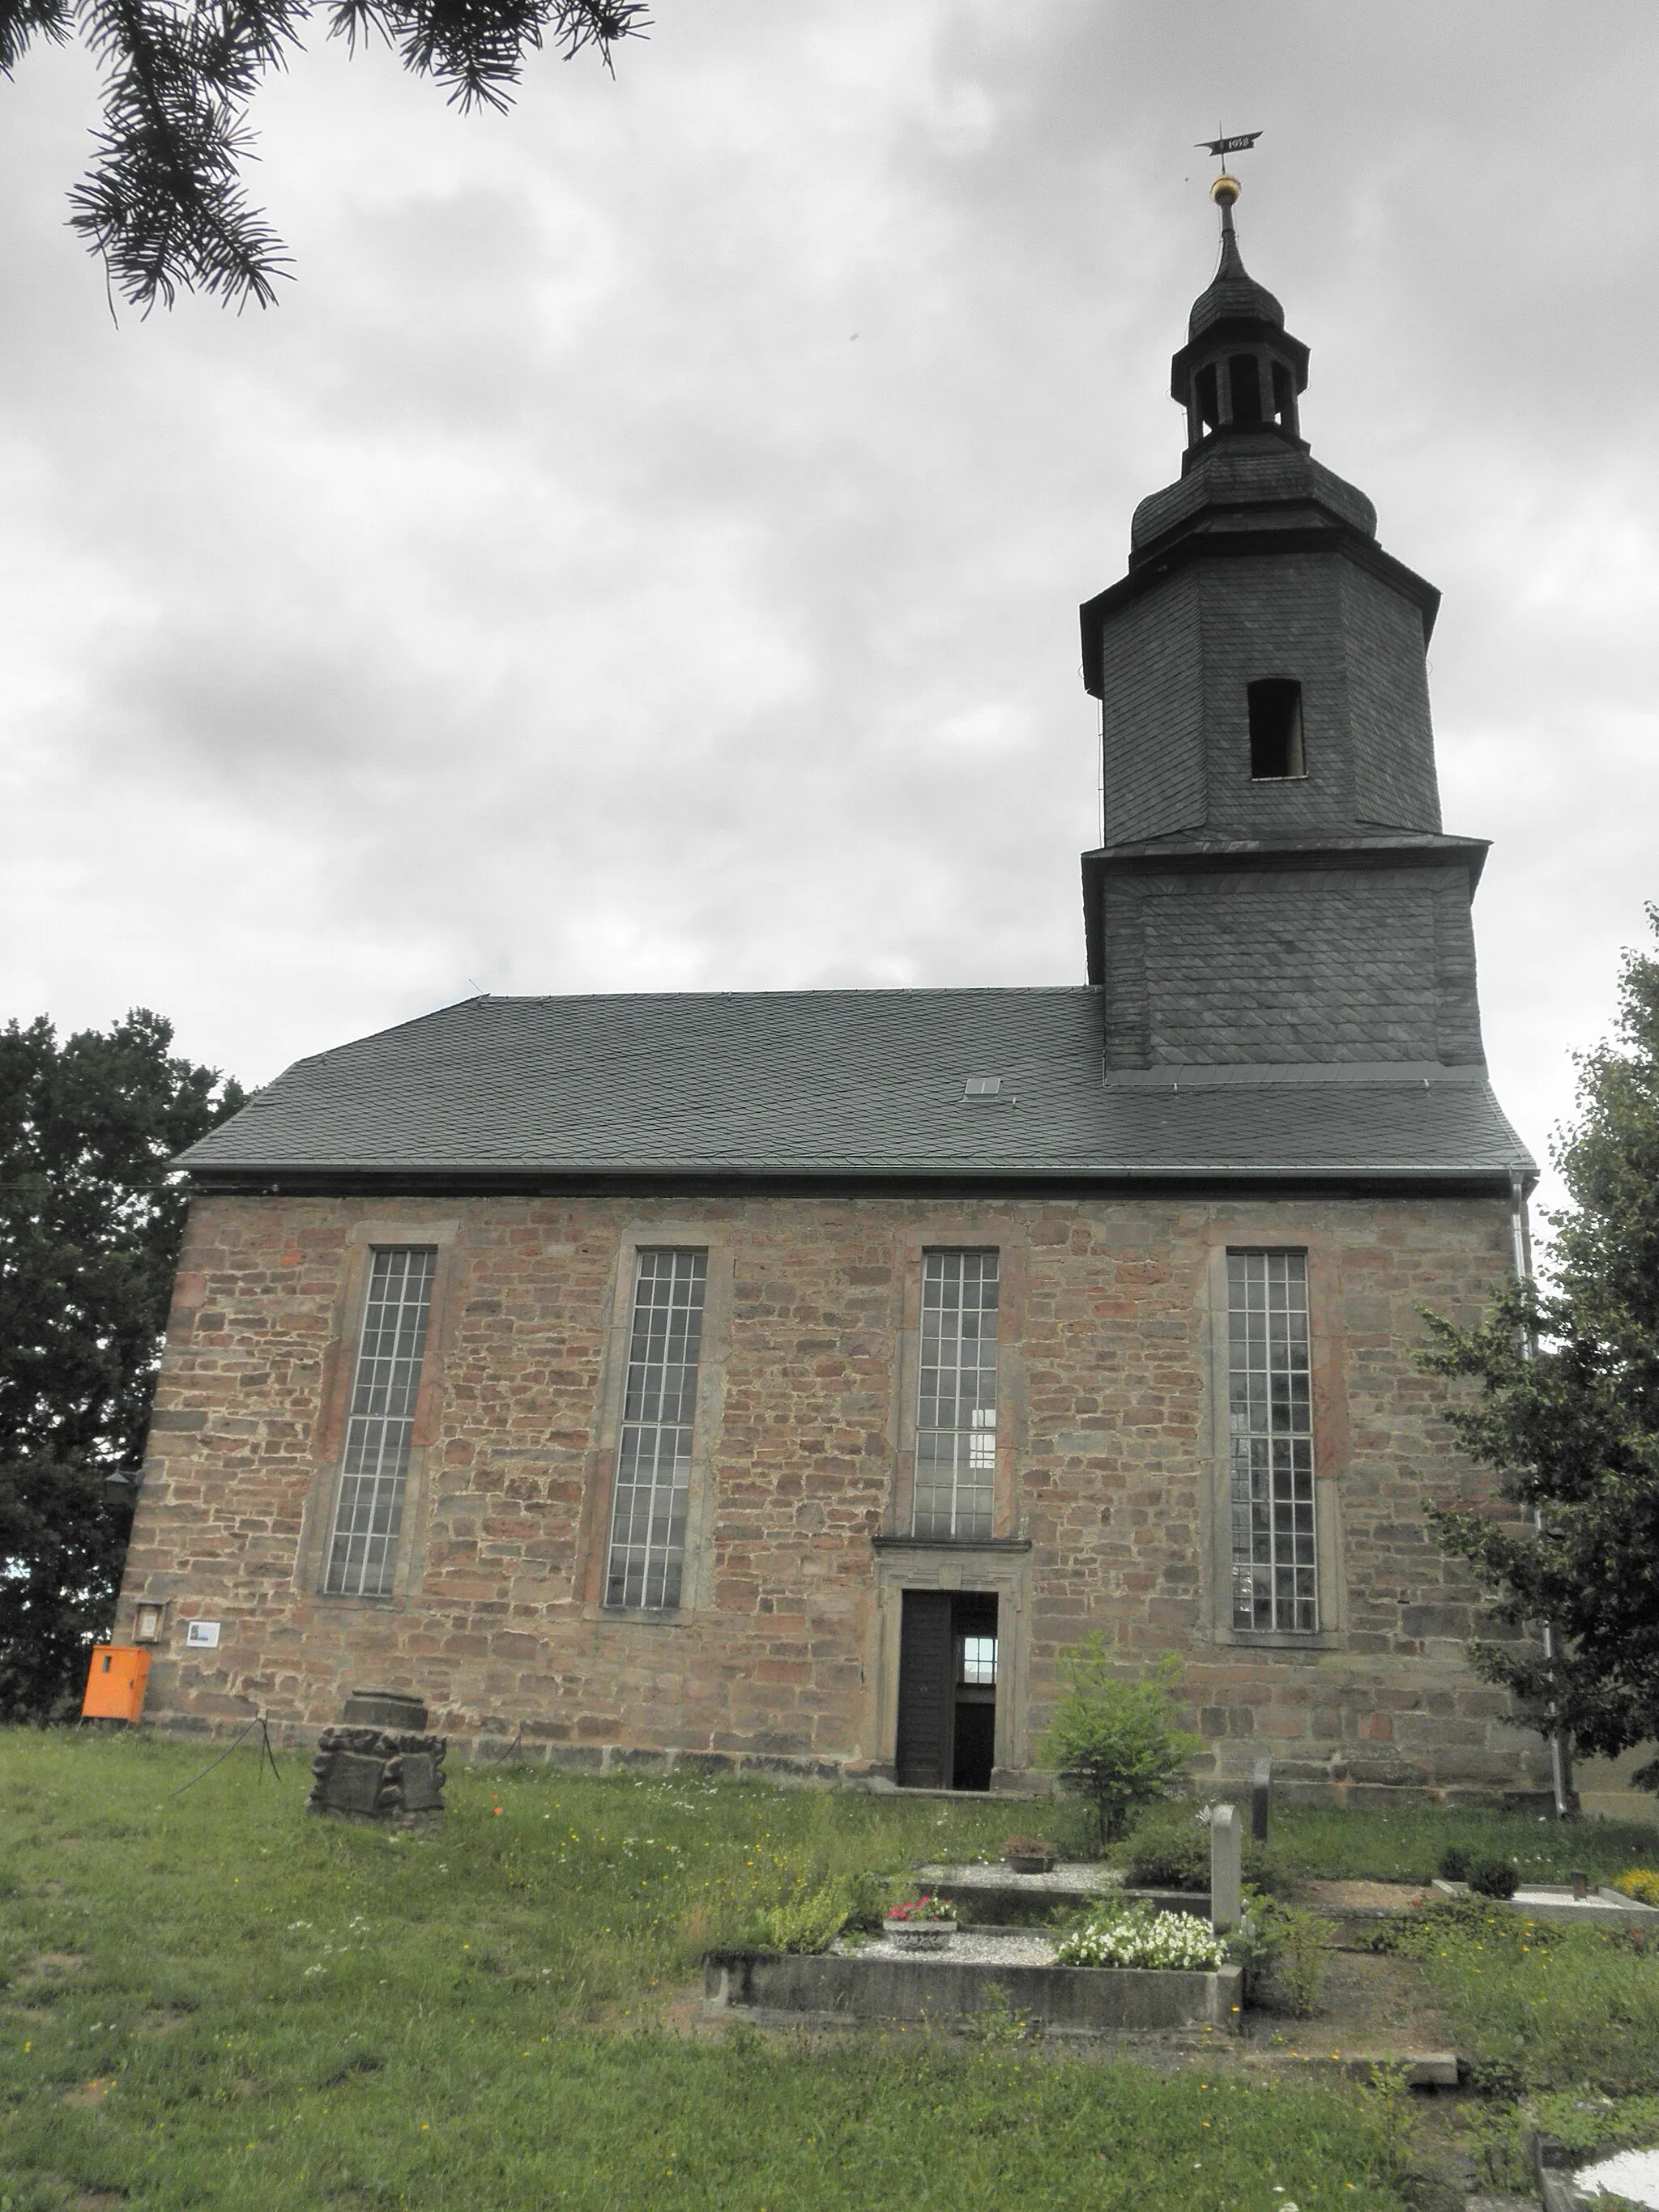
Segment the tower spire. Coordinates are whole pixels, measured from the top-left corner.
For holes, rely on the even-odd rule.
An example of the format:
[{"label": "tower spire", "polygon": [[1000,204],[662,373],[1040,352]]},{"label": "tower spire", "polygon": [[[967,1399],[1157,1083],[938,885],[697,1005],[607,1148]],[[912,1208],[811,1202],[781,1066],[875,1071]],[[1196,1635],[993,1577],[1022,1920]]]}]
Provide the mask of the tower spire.
[{"label": "tower spire", "polygon": [[1188,410],[1188,437],[1184,468],[1190,468],[1217,437],[1240,433],[1270,433],[1302,450],[1297,401],[1307,383],[1308,349],[1285,331],[1284,310],[1275,295],[1251,277],[1244,264],[1232,213],[1242,190],[1237,179],[1224,170],[1210,185],[1211,198],[1221,212],[1220,253],[1215,276],[1190,310],[1188,343],[1172,361],[1171,395]]}]

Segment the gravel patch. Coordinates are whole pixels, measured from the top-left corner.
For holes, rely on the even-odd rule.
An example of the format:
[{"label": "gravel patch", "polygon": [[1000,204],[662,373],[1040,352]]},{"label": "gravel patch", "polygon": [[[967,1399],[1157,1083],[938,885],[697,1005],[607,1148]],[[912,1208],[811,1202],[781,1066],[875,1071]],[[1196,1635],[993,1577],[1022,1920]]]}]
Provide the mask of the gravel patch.
[{"label": "gravel patch", "polygon": [[1045,1966],[1054,1963],[1055,1944],[1042,1934],[1024,1931],[1005,1935],[962,1928],[945,1951],[910,1953],[885,1937],[850,1947],[837,1943],[837,1950],[856,1948],[856,1955],[866,1959],[898,1959],[918,1964],[979,1963]]},{"label": "gravel patch", "polygon": [[1028,1892],[1037,1896],[1052,1893],[1065,1897],[1080,1892],[1099,1893],[1122,1887],[1123,1877],[1119,1871],[1092,1863],[1062,1863],[1048,1875],[1018,1875],[1001,1863],[954,1866],[927,1865],[918,1870],[919,1887],[945,1882],[963,1892],[977,1889]]}]

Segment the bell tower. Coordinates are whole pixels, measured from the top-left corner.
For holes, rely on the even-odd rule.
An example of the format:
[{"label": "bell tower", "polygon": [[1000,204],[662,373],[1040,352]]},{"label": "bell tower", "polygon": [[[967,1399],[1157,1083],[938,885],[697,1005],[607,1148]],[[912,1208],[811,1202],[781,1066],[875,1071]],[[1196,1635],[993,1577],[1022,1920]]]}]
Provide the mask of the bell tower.
[{"label": "bell tower", "polygon": [[1103,987],[1108,1081],[1231,1079],[1420,1075],[1466,1080],[1483,1071],[1470,905],[1487,845],[1442,833],[1425,657],[1440,594],[1380,546],[1370,501],[1313,458],[1301,429],[1309,349],[1287,331],[1280,302],[1246,271],[1232,214],[1240,187],[1224,174],[1211,188],[1221,212],[1220,262],[1172,362],[1171,393],[1186,414],[1187,444],[1179,479],[1142,501],[1133,516],[1127,574],[1081,609],[1085,683],[1102,707],[1105,807],[1103,846],[1084,859],[1091,981]]}]

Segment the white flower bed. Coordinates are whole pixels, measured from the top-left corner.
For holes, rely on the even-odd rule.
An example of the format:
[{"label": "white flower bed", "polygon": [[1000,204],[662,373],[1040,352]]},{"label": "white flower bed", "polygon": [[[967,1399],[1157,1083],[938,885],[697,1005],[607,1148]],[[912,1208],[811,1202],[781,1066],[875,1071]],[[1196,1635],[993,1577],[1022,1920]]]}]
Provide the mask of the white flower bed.
[{"label": "white flower bed", "polygon": [[1225,1963],[1225,1946],[1207,1922],[1190,1914],[1158,1912],[1149,1905],[1139,1903],[1126,1906],[1105,1905],[1096,1909],[1085,1923],[1066,1933],[1059,1942],[1054,1959],[1058,1965],[1212,1972]]}]

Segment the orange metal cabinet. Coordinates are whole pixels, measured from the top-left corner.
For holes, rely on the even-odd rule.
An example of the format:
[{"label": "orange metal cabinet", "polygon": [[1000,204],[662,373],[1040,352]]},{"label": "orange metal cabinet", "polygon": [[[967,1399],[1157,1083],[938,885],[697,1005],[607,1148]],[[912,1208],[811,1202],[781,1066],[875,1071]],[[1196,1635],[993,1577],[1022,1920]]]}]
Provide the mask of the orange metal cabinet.
[{"label": "orange metal cabinet", "polygon": [[82,1716],[136,1722],[141,1715],[150,1658],[149,1651],[134,1647],[95,1646],[93,1652]]}]

